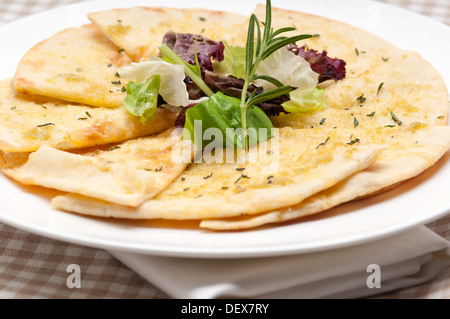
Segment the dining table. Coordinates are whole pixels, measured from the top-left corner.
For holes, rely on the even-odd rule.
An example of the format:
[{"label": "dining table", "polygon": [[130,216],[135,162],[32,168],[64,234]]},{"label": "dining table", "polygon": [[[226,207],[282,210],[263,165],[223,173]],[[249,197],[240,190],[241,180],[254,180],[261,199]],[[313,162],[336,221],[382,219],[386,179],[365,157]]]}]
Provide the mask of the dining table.
[{"label": "dining table", "polygon": [[[59,239],[6,223],[0,221],[0,299],[169,299],[177,297],[159,285],[145,278],[106,249]],[[366,297],[377,299],[450,299],[450,267],[446,268],[429,280],[420,284]],[[84,0],[0,0],[0,27],[25,17],[59,7],[66,6],[75,10],[77,4]],[[450,27],[450,0],[379,0],[372,2],[401,8],[421,15]],[[450,211],[445,215],[426,223],[425,227],[444,239],[450,241]],[[74,268],[69,267],[79,267],[82,271],[82,287],[78,289],[69,289],[68,278]]]}]

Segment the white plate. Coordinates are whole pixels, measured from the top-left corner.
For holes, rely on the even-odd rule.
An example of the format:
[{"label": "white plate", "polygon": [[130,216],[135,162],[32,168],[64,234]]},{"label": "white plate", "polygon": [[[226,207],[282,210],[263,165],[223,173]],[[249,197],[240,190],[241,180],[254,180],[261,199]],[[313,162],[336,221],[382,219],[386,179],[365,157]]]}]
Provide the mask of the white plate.
[{"label": "white plate", "polygon": [[[351,245],[390,235],[450,213],[450,162],[448,153],[437,165],[416,178],[391,191],[369,199],[344,205],[304,221],[242,232],[224,233],[209,232],[187,226],[181,228],[158,222],[125,222],[85,217],[53,210],[49,204],[52,192],[38,195],[35,188],[24,187],[0,175],[0,220],[17,227],[52,238],[99,248],[171,256],[227,258],[284,255],[316,251]],[[374,2],[356,0],[336,1],[331,0],[299,1],[273,1],[273,5],[308,12],[346,22],[365,30],[378,34],[401,48],[417,50],[442,73],[448,86],[450,82],[450,64],[448,60],[450,53],[450,28],[444,25],[408,11]],[[0,35],[3,45],[1,50],[0,69],[1,78],[12,77],[19,60],[30,47],[60,30],[87,22],[86,13],[98,10],[141,5],[160,6],[161,1],[109,0],[87,2],[58,8],[16,21],[0,28]],[[179,1],[164,1],[164,6],[185,7],[203,7],[222,10],[234,10],[240,13],[251,13],[256,1]]]}]

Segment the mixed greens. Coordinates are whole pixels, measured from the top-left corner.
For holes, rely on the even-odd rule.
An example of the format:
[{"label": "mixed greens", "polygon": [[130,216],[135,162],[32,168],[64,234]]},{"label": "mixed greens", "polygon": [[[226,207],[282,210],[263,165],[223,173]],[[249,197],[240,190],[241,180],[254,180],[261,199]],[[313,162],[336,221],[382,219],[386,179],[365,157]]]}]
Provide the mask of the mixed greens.
[{"label": "mixed greens", "polygon": [[177,33],[170,31],[164,36],[160,51],[160,57],[153,57],[148,61],[132,64],[119,70],[120,77],[129,81],[124,105],[131,114],[138,116],[144,125],[153,117],[157,107],[169,107],[179,113],[175,126],[184,128],[183,138],[192,140],[201,150],[206,146],[203,135],[211,129],[223,136],[223,147],[247,147],[270,138],[272,126],[270,117],[282,113],[309,112],[326,107],[326,101],[322,89],[318,88],[318,83],[328,80],[339,80],[345,77],[345,61],[329,58],[325,50],[321,53],[297,46],[296,42],[319,35],[302,34],[288,37],[282,34],[294,31],[296,27],[287,27],[276,30],[272,28],[271,1],[267,0],[265,21],[260,23],[256,15],[251,14],[245,47],[230,46],[226,41],[215,41],[199,35]]}]

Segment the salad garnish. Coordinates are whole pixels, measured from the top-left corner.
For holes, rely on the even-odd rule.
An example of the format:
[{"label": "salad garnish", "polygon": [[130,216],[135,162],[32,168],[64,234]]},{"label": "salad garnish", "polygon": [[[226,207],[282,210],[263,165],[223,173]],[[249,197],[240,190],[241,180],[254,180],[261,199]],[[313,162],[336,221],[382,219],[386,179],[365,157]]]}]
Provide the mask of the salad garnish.
[{"label": "salad garnish", "polygon": [[248,26],[246,46],[242,47],[229,45],[226,41],[215,41],[200,35],[168,31],[163,38],[159,57],[151,57],[150,61],[135,63],[118,70],[118,77],[129,81],[124,105],[131,114],[139,117],[144,125],[153,117],[157,107],[163,107],[179,112],[175,127],[183,127],[183,139],[192,140],[199,149],[204,149],[210,143],[202,138],[219,139],[224,142],[213,146],[245,148],[271,138],[273,125],[269,117],[277,116],[281,113],[310,112],[326,107],[325,91],[317,85],[328,80],[337,81],[345,77],[345,61],[328,57],[326,51],[320,53],[305,46],[296,46],[298,41],[320,36],[309,34],[300,34],[286,37],[285,33],[296,31],[296,27],[286,27],[275,30],[272,26],[272,14],[271,1],[267,0],[265,22],[260,22],[255,14],[251,15]]}]

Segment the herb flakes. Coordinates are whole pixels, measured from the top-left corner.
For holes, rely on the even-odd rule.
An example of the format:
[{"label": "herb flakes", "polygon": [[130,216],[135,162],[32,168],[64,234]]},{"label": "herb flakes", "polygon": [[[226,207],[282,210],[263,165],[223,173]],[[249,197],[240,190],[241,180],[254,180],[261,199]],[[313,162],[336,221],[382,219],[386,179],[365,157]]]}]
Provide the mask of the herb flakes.
[{"label": "herb flakes", "polygon": [[325,141],[319,144],[316,148],[317,149],[322,146],[325,145],[326,145],[326,144],[330,138],[331,137],[327,137]]},{"label": "herb flakes", "polygon": [[53,123],[44,123],[46,124],[37,125],[37,127],[40,127],[38,128],[42,127],[51,126],[55,126],[55,124]]},{"label": "herb flakes", "polygon": [[359,51],[355,46],[355,52],[358,57],[360,54],[360,53],[363,54],[367,52],[365,51]]},{"label": "herb flakes", "polygon": [[400,126],[403,124],[402,121],[399,120],[395,114],[391,111],[390,114],[394,122],[395,122]]},{"label": "herb flakes", "polygon": [[377,94],[378,95],[384,84],[384,82],[381,82],[378,87],[376,95]]},{"label": "herb flakes", "polygon": [[356,143],[360,143],[360,139],[358,138],[354,138],[356,139],[352,139],[349,143],[346,144],[351,145],[352,145]]},{"label": "herb flakes", "polygon": [[113,147],[105,151],[112,151],[118,149],[120,149],[120,146],[117,145]]},{"label": "herb flakes", "polygon": [[244,179],[248,179],[251,178],[246,175],[242,174],[241,175],[234,183],[235,183],[235,184],[239,182],[240,180],[244,178]]},{"label": "herb flakes", "polygon": [[210,178],[211,176],[212,178],[213,173],[210,173],[210,174],[202,178],[204,179],[205,179],[205,180]]},{"label": "herb flakes", "polygon": [[366,99],[364,96],[364,93],[362,94],[356,99],[358,102],[362,104],[363,103],[367,100]]}]

